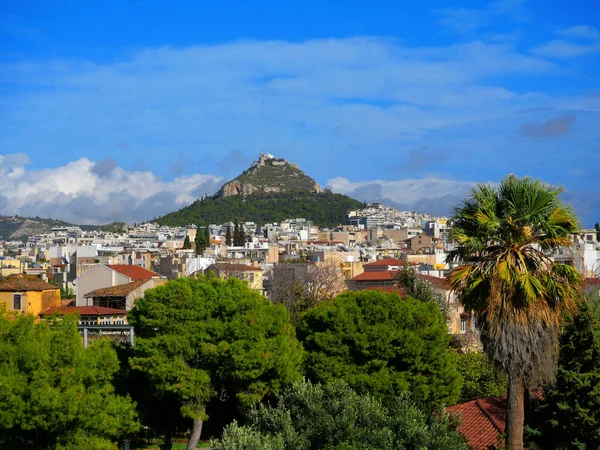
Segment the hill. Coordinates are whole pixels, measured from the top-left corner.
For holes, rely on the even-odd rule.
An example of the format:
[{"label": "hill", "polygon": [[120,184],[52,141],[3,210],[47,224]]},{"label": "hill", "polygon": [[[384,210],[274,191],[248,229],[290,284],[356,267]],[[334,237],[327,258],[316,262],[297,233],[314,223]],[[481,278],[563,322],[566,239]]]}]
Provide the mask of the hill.
[{"label": "hill", "polygon": [[[0,216],[0,240],[18,240],[25,241],[30,236],[46,233],[50,232],[53,227],[70,227],[77,226],[64,221],[48,218],[44,218],[36,217],[34,218],[15,215],[16,216]],[[96,226],[81,226],[82,229],[96,229]]]},{"label": "hill", "polygon": [[347,223],[347,211],[364,207],[363,203],[341,194],[334,194],[327,190],[323,191],[314,179],[305,174],[297,165],[271,155],[261,153],[258,161],[253,162],[251,166],[236,178],[224,184],[214,196],[201,199],[182,209],[159,218],[156,222],[162,225],[173,226],[216,224],[231,222],[236,219],[264,224],[295,218],[305,218],[320,226],[331,227]]},{"label": "hill", "polygon": [[39,217],[31,218],[19,216],[0,216],[0,240],[26,240],[28,236],[49,232],[53,226],[73,226],[67,222],[46,218],[41,218]]},{"label": "hill", "polygon": [[313,192],[320,193],[322,190],[315,180],[305,174],[297,165],[278,158],[274,158],[273,155],[261,153],[258,161],[253,162],[250,168],[231,181],[223,185],[217,194],[219,198],[236,195],[249,196],[247,195],[287,192]]},{"label": "hill", "polygon": [[217,224],[233,221],[237,218],[244,221],[250,221],[262,224],[277,222],[292,218],[305,218],[322,227],[331,227],[346,223],[348,210],[364,208],[365,204],[342,194],[334,194],[326,190],[322,192],[298,191],[264,193],[245,195],[233,195],[222,197],[218,195],[199,200],[180,210],[166,215],[155,221],[161,225],[174,226]]}]

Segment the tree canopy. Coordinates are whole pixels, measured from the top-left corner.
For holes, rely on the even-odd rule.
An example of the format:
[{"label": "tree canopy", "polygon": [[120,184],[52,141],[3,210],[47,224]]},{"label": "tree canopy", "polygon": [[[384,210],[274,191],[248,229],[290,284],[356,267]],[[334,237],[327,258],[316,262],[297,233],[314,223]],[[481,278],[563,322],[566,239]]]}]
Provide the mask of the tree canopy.
[{"label": "tree canopy", "polygon": [[446,404],[454,404],[458,398],[461,380],[456,368],[456,355],[448,351],[449,338],[444,318],[435,302],[422,302],[409,297],[402,299],[396,294],[365,290],[344,293],[330,301],[320,303],[305,313],[298,330],[298,335],[306,351],[305,368],[307,376],[313,381],[325,383],[341,378],[359,393],[369,393],[381,398],[392,397],[410,389],[419,404],[430,409]]},{"label": "tree canopy", "polygon": [[588,304],[584,301],[578,314],[569,319],[561,336],[558,369],[555,383],[544,386],[544,399],[533,406],[530,427],[533,432],[533,439],[543,448],[568,449],[572,448],[587,449],[596,449],[600,447],[600,318],[594,316]]},{"label": "tree canopy", "polygon": [[52,322],[46,321],[36,324],[33,315],[20,315],[16,317],[0,310],[0,448],[40,449],[55,448],[79,449],[83,448],[106,449],[118,449],[116,441],[137,430],[139,426],[136,415],[135,406],[129,398],[116,395],[112,382],[119,366],[116,353],[107,341],[95,341],[87,348],[83,347],[81,337],[76,328],[77,317],[67,315]]},{"label": "tree canopy", "polygon": [[226,428],[221,439],[212,443],[214,450],[272,450],[369,449],[392,450],[404,449],[455,450],[467,449],[464,439],[456,430],[455,424],[448,416],[426,414],[418,408],[407,393],[384,402],[368,394],[358,394],[342,381],[337,381],[324,385],[304,381],[296,383],[279,394],[275,406],[260,404],[249,412],[247,426],[239,427],[236,422]]},{"label": "tree canopy", "polygon": [[299,368],[303,350],[295,337],[286,309],[280,305],[273,305],[265,298],[241,281],[234,278],[223,280],[213,276],[194,278],[180,278],[145,292],[144,298],[139,300],[130,313],[130,322],[135,326],[138,337],[135,356],[131,358],[132,368],[146,373],[159,392],[179,398],[181,415],[195,420],[189,449],[199,440],[203,421],[207,416],[207,404],[213,398],[232,399],[234,408],[244,408],[299,377]]},{"label": "tree canopy", "polygon": [[184,226],[193,223],[213,223],[218,224],[232,221],[236,218],[261,224],[280,222],[291,217],[303,217],[323,227],[332,227],[347,223],[347,213],[351,210],[364,208],[365,204],[341,194],[330,193],[298,192],[255,194],[245,197],[241,195],[234,195],[222,198],[215,196],[196,201],[188,206],[159,218],[156,222],[162,225],[173,226]]},{"label": "tree canopy", "polygon": [[485,352],[509,374],[506,444],[509,449],[523,449],[524,391],[526,382],[534,384],[552,380],[555,374],[558,333],[563,313],[574,311],[580,296],[582,276],[573,265],[554,263],[547,253],[571,245],[570,237],[579,231],[579,224],[573,211],[559,200],[561,190],[529,177],[521,178],[511,175],[502,181],[498,186],[478,185],[453,213],[451,236],[457,248],[449,253],[447,261],[461,264],[451,275],[451,283],[465,309],[476,312]]}]

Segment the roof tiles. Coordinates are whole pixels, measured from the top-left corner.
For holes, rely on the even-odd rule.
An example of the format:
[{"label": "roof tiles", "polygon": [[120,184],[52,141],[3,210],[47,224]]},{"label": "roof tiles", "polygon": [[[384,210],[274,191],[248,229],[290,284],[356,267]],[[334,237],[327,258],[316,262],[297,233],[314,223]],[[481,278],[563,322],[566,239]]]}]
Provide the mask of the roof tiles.
[{"label": "roof tiles", "polygon": [[128,277],[133,281],[140,280],[147,280],[152,278],[161,277],[158,273],[151,271],[139,266],[135,265],[108,265],[106,266]]}]

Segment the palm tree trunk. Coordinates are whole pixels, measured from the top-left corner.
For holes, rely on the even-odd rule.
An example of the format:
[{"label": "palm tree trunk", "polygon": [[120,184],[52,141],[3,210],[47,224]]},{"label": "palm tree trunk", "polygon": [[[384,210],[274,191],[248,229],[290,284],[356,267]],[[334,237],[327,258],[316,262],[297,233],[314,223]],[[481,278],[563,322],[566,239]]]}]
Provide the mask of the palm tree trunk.
[{"label": "palm tree trunk", "polygon": [[198,443],[200,439],[203,423],[202,419],[198,418],[193,420],[193,426],[191,435],[187,445],[186,450],[195,450]]},{"label": "palm tree trunk", "polygon": [[524,381],[522,376],[512,375],[509,374],[508,395],[508,399],[506,415],[506,448],[510,450],[523,450],[523,445],[524,410]]}]

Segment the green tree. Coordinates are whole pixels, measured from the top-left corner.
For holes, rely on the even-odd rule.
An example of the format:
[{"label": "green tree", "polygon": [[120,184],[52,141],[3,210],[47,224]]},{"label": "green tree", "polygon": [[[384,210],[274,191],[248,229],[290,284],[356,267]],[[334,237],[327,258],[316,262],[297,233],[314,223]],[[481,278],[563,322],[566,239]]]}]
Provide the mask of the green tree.
[{"label": "green tree", "polygon": [[407,392],[384,402],[368,394],[358,394],[342,381],[338,380],[325,385],[315,384],[305,381],[296,383],[279,394],[275,406],[260,404],[250,411],[247,426],[241,427],[234,423],[225,429],[222,438],[212,443],[214,450],[269,449],[277,450],[364,449],[394,450],[399,449],[459,450],[468,448],[463,438],[456,430],[455,422],[448,416],[430,414],[420,411]]},{"label": "green tree", "polygon": [[299,377],[299,367],[303,352],[289,323],[289,317],[284,307],[273,305],[265,298],[234,277],[225,281],[213,276],[196,278],[180,278],[146,292],[144,298],[138,301],[130,313],[130,322],[135,326],[138,337],[135,356],[131,360],[132,368],[146,373],[159,393],[178,396],[182,415],[193,420],[193,430],[187,449],[193,449],[199,440],[209,401],[217,396],[234,398],[236,408],[244,408]]},{"label": "green tree", "polygon": [[208,225],[207,225],[204,230],[204,239],[206,247],[210,246],[210,229]]},{"label": "green tree", "polygon": [[535,405],[532,412],[530,428],[536,442],[543,448],[566,449],[600,449],[600,335],[600,321],[592,315],[587,303],[583,301],[579,313],[574,317],[569,319],[560,338],[560,349],[556,383],[544,387],[544,399]]},{"label": "green tree", "polygon": [[505,372],[499,369],[489,360],[485,354],[478,352],[472,351],[458,354],[457,368],[463,380],[459,403],[465,402],[479,398],[506,395],[507,378]]},{"label": "green tree", "polygon": [[451,238],[458,246],[448,254],[448,262],[462,264],[450,275],[453,288],[466,309],[476,312],[485,352],[508,373],[508,400],[506,426],[506,446],[511,449],[523,449],[524,395],[526,383],[536,384],[554,379],[559,328],[563,312],[575,310],[582,280],[581,274],[571,265],[554,263],[546,253],[570,245],[570,237],[580,229],[574,212],[558,199],[561,190],[528,177],[520,178],[511,175],[496,186],[478,185],[467,199],[453,211]]},{"label": "green tree", "polygon": [[183,244],[183,249],[190,249],[192,248],[191,241],[188,234],[187,236],[186,234]]},{"label": "green tree", "polygon": [[240,225],[237,218],[234,221],[233,241],[233,246],[238,246],[239,241],[240,229]]},{"label": "green tree", "polygon": [[245,234],[243,225],[239,223],[237,218],[236,218],[234,223],[233,244],[235,246],[244,246],[245,244]]},{"label": "green tree", "polygon": [[202,256],[204,253],[206,249],[207,245],[205,240],[204,233],[200,230],[199,226],[196,231],[195,242],[195,250],[196,254]]},{"label": "green tree", "polygon": [[344,293],[330,301],[323,302],[305,312],[297,334],[306,349],[305,368],[307,375],[311,380],[324,383],[340,378],[360,393],[367,393],[383,398],[392,397],[408,390],[412,392],[416,401],[425,409],[432,410],[445,404],[454,404],[458,398],[461,380],[456,368],[456,354],[448,352],[449,337],[444,319],[436,304],[432,302],[422,302],[409,297],[402,299],[396,294],[365,290]]},{"label": "green tree", "polygon": [[225,239],[227,247],[228,246],[232,246],[232,238],[231,229],[230,225],[227,225],[226,230],[226,234]]},{"label": "green tree", "polygon": [[597,240],[600,241],[600,223],[596,222],[595,224],[595,228],[597,237]]},{"label": "green tree", "polygon": [[396,284],[399,288],[403,289],[406,294],[416,299],[423,301],[432,301],[436,303],[442,312],[446,320],[448,319],[449,310],[449,306],[443,296],[435,291],[431,285],[431,284],[421,278],[416,271],[405,263],[403,269],[398,271],[395,277]]},{"label": "green tree", "polygon": [[117,445],[113,442],[138,430],[135,406],[129,398],[116,395],[112,384],[113,378],[118,369],[118,360],[115,352],[107,341],[96,341],[88,348],[83,347],[81,337],[76,328],[77,318],[70,314],[52,322],[46,321],[36,324],[33,315],[12,315],[0,310],[0,448],[38,449],[53,448],[69,448],[118,449]]}]

